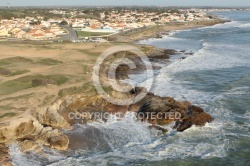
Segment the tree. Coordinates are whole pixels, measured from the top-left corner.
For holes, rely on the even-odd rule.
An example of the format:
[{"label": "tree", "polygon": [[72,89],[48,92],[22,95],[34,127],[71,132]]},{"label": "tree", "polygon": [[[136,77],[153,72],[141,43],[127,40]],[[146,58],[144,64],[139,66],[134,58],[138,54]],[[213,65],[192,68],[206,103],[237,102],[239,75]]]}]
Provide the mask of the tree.
[{"label": "tree", "polygon": [[68,25],[68,22],[64,20],[61,22],[61,25]]},{"label": "tree", "polygon": [[47,17],[46,15],[43,19],[44,21],[48,21],[49,19],[48,15]]},{"label": "tree", "polygon": [[107,11],[104,12],[105,15],[109,15],[109,12]]},{"label": "tree", "polygon": [[176,13],[180,14],[180,11],[176,9],[172,9],[171,11],[170,9],[170,13]]},{"label": "tree", "polygon": [[41,21],[40,20],[36,21],[33,20],[29,23],[32,25],[40,25],[41,23]]}]

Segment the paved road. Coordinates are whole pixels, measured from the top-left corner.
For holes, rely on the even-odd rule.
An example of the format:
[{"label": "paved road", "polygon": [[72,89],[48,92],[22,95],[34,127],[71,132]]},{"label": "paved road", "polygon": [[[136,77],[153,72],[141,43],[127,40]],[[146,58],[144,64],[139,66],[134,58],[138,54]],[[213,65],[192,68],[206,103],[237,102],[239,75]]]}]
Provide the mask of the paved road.
[{"label": "paved road", "polygon": [[62,36],[61,38],[57,39],[58,40],[78,40],[78,36],[76,31],[72,28],[68,26],[64,25],[57,24],[59,25],[59,26],[67,30],[68,32],[68,34]]}]

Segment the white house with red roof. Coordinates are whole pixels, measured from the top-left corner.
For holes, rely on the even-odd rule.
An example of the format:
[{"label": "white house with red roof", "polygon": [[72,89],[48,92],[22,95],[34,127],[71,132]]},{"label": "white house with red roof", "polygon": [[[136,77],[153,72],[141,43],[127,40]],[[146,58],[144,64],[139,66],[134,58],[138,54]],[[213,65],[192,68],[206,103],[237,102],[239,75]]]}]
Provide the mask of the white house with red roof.
[{"label": "white house with red roof", "polygon": [[5,28],[0,28],[0,37],[8,37],[9,35],[8,30]]}]

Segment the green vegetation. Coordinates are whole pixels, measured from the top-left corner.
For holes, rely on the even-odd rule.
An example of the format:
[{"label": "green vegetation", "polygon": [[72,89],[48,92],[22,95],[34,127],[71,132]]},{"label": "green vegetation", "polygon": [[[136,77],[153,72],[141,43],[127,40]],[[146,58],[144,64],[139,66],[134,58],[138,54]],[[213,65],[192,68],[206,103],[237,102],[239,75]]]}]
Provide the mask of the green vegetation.
[{"label": "green vegetation", "polygon": [[87,83],[82,86],[78,87],[72,87],[60,90],[58,94],[58,96],[62,97],[68,95],[78,94],[82,94],[88,92],[89,95],[91,93],[89,92],[95,93],[95,89],[92,83]]},{"label": "green vegetation", "polygon": [[24,69],[26,70],[17,70],[11,73],[9,76],[13,76],[20,75],[30,72],[31,71]]},{"label": "green vegetation", "polygon": [[16,113],[10,112],[12,113],[7,113],[3,115],[0,116],[0,119],[8,117],[12,117],[16,115]]},{"label": "green vegetation", "polygon": [[24,18],[25,17],[24,13],[21,12],[17,10],[10,11],[4,10],[1,9],[0,14],[0,19],[11,19],[13,17],[20,18]]},{"label": "green vegetation", "polygon": [[104,86],[102,87],[105,92],[108,93],[110,93],[115,90],[110,86]]},{"label": "green vegetation", "polygon": [[[32,59],[16,56],[17,57],[13,57],[2,59],[0,61],[0,66],[5,66],[13,64],[26,63],[32,63],[33,61]],[[26,69],[20,70],[13,70],[15,71],[5,68],[7,67],[0,67],[0,75],[9,76],[14,76],[24,74],[30,72],[30,71]]]},{"label": "green vegetation", "polygon": [[0,67],[0,75],[9,76],[14,76],[24,74],[30,72],[29,70],[17,70],[13,72],[8,69]]},{"label": "green vegetation", "polygon": [[30,25],[40,25],[41,23],[41,21],[39,20],[37,21],[32,21],[31,20]]},{"label": "green vegetation", "polygon": [[48,9],[36,9],[30,10],[18,8],[19,9],[1,9],[0,14],[0,19],[11,19],[12,17],[17,18],[24,18],[28,16],[33,17],[44,16],[45,18],[44,17],[45,21],[47,18],[62,18],[63,16],[64,15],[56,14],[55,14],[48,12]]},{"label": "green vegetation", "polygon": [[68,25],[68,22],[64,20],[59,24],[64,25]]},{"label": "green vegetation", "polygon": [[8,105],[0,105],[0,110],[8,110],[15,109],[15,108]]},{"label": "green vegetation", "polygon": [[47,105],[45,104],[50,104],[52,99],[56,97],[55,95],[49,95],[45,97],[43,101],[43,104]]},{"label": "green vegetation", "polygon": [[26,63],[30,63],[34,61],[32,60],[27,58],[16,56],[17,57],[13,57],[2,59],[0,61],[0,66],[12,64],[10,63],[21,63],[19,62]]},{"label": "green vegetation", "polygon": [[81,31],[77,31],[78,36],[81,37],[97,36],[102,36],[112,34],[112,33],[97,32],[91,32]]},{"label": "green vegetation", "polygon": [[146,53],[150,51],[152,49],[148,46],[142,46],[141,49],[142,52]]},{"label": "green vegetation", "polygon": [[13,81],[8,81],[1,84],[0,85],[0,95],[5,95],[18,91],[30,88],[32,87],[31,84],[32,83],[26,82],[20,82],[17,80],[11,80]]},{"label": "green vegetation", "polygon": [[7,62],[3,60],[0,60],[0,66],[8,65],[12,63],[8,62]]},{"label": "green vegetation", "polygon": [[59,64],[63,63],[61,62],[63,61],[59,61],[51,58],[44,58],[37,61],[37,63],[44,65],[51,65],[51,66]]},{"label": "green vegetation", "polygon": [[91,66],[87,65],[85,65],[84,64],[83,69],[84,74],[91,73],[92,73],[92,69],[93,70]]},{"label": "green vegetation", "polygon": [[[27,99],[33,96],[35,94],[33,93],[29,93],[31,94],[27,94],[14,97],[11,97],[0,100],[0,102],[5,101],[11,100],[16,101],[18,101],[20,99]],[[0,108],[2,108],[1,105]]]},{"label": "green vegetation", "polygon": [[68,77],[64,76],[66,75],[62,75],[58,74],[60,75],[38,75],[28,76],[22,77],[16,80],[20,82],[25,82],[32,83],[32,80],[37,79],[46,79],[55,81],[58,84],[56,85],[61,85],[67,82],[68,81]]},{"label": "green vegetation", "polygon": [[5,75],[3,76],[10,75],[12,72],[11,71],[5,68],[0,67],[0,75]]},{"label": "green vegetation", "polygon": [[64,75],[33,75],[31,76],[26,76],[13,80],[5,82],[1,84],[0,85],[0,95],[4,95],[16,92],[17,91],[28,89],[33,87],[32,84],[32,80],[37,79],[45,79],[50,80],[56,82],[57,85],[61,85],[67,82],[69,78]]}]

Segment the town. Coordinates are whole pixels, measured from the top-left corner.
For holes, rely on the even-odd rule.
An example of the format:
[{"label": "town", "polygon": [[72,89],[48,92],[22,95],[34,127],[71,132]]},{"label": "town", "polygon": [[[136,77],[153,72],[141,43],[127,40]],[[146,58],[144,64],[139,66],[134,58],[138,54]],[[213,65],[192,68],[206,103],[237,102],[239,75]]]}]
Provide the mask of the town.
[{"label": "town", "polygon": [[96,10],[94,9],[46,9],[47,11],[42,13],[51,14],[49,17],[39,13],[40,10],[30,9],[30,16],[20,17],[13,15],[9,15],[5,14],[0,20],[0,40],[34,40],[41,41],[39,40],[56,41],[76,41],[80,39],[88,40],[94,37],[99,37],[108,36],[122,32],[138,28],[143,28],[161,25],[171,22],[188,22],[196,20],[208,20],[213,18],[205,13],[204,10],[198,9],[160,9],[149,10],[144,8],[136,9],[131,8],[119,9],[105,8]]}]

